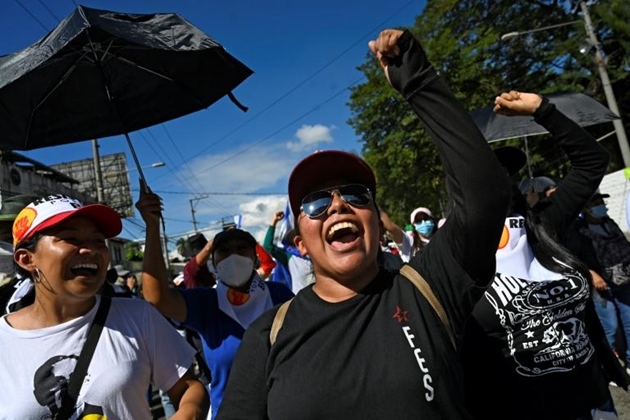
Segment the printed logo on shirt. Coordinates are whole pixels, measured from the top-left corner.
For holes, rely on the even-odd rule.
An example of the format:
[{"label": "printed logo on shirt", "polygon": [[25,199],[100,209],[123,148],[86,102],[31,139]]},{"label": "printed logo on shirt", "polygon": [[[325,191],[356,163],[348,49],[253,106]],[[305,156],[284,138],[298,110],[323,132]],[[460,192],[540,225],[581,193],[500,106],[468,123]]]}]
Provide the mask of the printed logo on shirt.
[{"label": "printed logo on shirt", "polygon": [[[426,361],[422,354],[422,350],[416,346],[413,340],[415,337],[411,331],[411,327],[406,325],[402,326],[402,330],[412,350],[420,370],[422,374],[422,380],[425,391],[424,395],[425,399],[429,402],[433,400],[435,396],[435,391],[432,385],[433,381],[428,368],[426,365]],[[406,310],[405,315],[406,317]]]},{"label": "printed logo on shirt", "polygon": [[403,322],[404,321],[408,321],[407,315],[408,311],[406,311],[402,310],[398,305],[396,308],[396,311],[393,317],[393,318],[397,320],[399,324]]},{"label": "printed logo on shirt", "polygon": [[525,234],[525,219],[521,216],[516,217],[510,217],[505,219],[504,225],[499,243],[497,249],[499,251],[506,250],[506,251],[514,248],[518,242],[520,237]]},{"label": "printed logo on shirt", "polygon": [[250,296],[249,294],[245,293],[229,288],[227,292],[227,296],[228,300],[232,305],[236,306],[240,306],[244,304],[249,300]]},{"label": "printed logo on shirt", "polygon": [[583,320],[586,301],[589,297],[588,283],[585,278],[575,271],[558,280],[530,281],[498,273],[491,285],[485,292],[485,298],[493,308],[504,333],[517,373],[523,376],[534,377],[556,372],[568,371],[588,362],[594,353],[594,348],[587,334]]},{"label": "printed logo on shirt", "polygon": [[[46,407],[50,410],[51,415],[44,418],[46,420],[56,418],[59,413],[64,395],[66,394],[70,375],[75,369],[78,357],[75,355],[64,356],[64,354],[52,357],[36,370],[33,381],[34,385],[34,389],[33,393],[37,401],[41,406]],[[78,420],[107,420],[101,407],[79,401],[79,402],[70,418]],[[86,380],[89,381],[89,374]]]}]

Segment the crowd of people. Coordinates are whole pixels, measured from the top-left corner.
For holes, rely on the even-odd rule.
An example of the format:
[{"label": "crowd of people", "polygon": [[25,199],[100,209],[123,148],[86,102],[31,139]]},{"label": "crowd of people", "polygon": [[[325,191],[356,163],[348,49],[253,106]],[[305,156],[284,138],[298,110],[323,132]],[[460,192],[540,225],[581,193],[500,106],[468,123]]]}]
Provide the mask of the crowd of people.
[{"label": "crowd of people", "polygon": [[111,266],[106,240],[121,233],[121,217],[105,204],[85,204],[64,195],[28,198],[11,217],[0,243],[8,267],[1,294],[0,343],[4,359],[0,382],[12,385],[0,393],[0,419],[48,418],[53,419],[150,419],[148,391],[159,388],[168,418],[177,419],[502,419],[576,420],[617,418],[609,383],[628,389],[630,380],[630,243],[606,211],[605,195],[597,191],[610,157],[597,141],[540,94],[506,90],[494,100],[494,112],[504,115],[527,115],[546,128],[566,154],[572,167],[562,181],[544,177],[519,182],[515,178],[527,159],[520,150],[509,147],[492,150],[465,109],[431,65],[419,41],[408,31],[388,29],[368,44],[385,77],[421,120],[441,156],[451,210],[441,218],[422,205],[409,212],[410,229],[400,228],[378,204],[376,177],[367,163],[356,154],[335,150],[314,152],[296,165],[289,176],[288,195],[294,227],[277,240],[276,225],[288,215],[276,211],[261,245],[248,231],[231,227],[209,239],[199,233],[188,240],[193,255],[175,282],[166,267],[160,238],[161,198],[142,183],[137,207],[147,227],[141,279],[121,266]]}]

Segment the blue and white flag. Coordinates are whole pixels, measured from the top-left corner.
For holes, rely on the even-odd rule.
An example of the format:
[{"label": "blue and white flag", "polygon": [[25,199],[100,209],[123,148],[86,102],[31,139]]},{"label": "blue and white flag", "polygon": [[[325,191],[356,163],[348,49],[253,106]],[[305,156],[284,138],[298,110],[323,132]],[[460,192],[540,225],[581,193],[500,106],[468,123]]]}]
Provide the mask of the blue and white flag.
[{"label": "blue and white flag", "polygon": [[242,215],[240,214],[234,216],[234,223],[236,224],[236,228],[239,229],[241,229],[242,221]]},{"label": "blue and white flag", "polygon": [[284,217],[281,222],[280,227],[277,231],[277,246],[284,248],[285,245],[282,242],[282,240],[286,234],[288,232],[294,228],[293,220],[293,216],[291,210],[291,208],[288,201],[287,202],[284,213]]}]

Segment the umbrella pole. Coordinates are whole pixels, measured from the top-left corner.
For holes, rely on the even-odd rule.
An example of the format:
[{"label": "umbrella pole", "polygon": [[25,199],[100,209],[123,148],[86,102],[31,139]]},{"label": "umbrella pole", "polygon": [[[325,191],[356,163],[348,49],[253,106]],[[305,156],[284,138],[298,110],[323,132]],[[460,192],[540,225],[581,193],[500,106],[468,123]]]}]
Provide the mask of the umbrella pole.
[{"label": "umbrella pole", "polygon": [[[136,166],[142,183],[142,185],[148,190],[144,192],[151,192],[150,188],[149,188],[145,178],[138,158],[128,133],[125,131],[124,135]],[[163,235],[162,236],[164,244],[163,244],[165,256],[165,262],[167,270],[170,274],[170,262],[168,256],[168,245],[166,233],[165,222],[162,214],[160,214],[160,217]]]},{"label": "umbrella pole", "polygon": [[533,177],[532,169],[531,168],[529,156],[529,153],[528,140],[526,135],[524,138],[525,151],[527,167],[529,178],[532,179]]},{"label": "umbrella pole", "polygon": [[125,132],[124,135],[125,137],[137,170],[138,170],[140,180],[143,181],[144,185],[148,186],[138,158],[132,143],[129,136],[127,132]]}]

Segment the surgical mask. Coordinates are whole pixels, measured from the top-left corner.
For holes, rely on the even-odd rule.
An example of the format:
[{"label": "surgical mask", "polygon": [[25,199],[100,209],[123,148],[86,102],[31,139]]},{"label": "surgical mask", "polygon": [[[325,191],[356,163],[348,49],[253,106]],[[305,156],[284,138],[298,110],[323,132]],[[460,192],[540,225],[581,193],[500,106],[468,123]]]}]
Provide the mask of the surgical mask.
[{"label": "surgical mask", "polygon": [[421,235],[426,237],[432,234],[435,226],[434,222],[431,220],[425,220],[419,223],[415,224],[414,224],[416,231]]},{"label": "surgical mask", "polygon": [[250,258],[236,254],[232,254],[218,263],[216,268],[219,279],[229,287],[236,288],[244,286],[251,278],[254,268],[254,261]]},{"label": "surgical mask", "polygon": [[603,218],[607,216],[607,209],[606,205],[602,204],[600,205],[594,206],[590,208],[590,211],[593,216],[597,218]]}]

